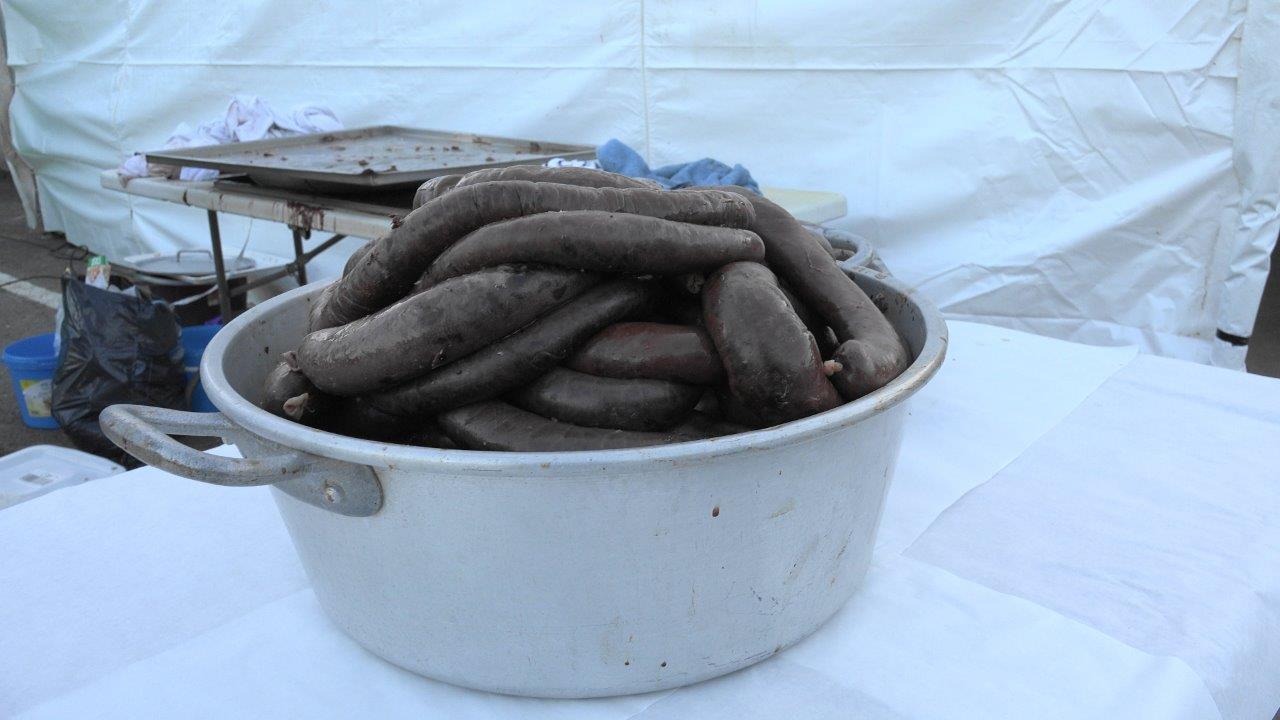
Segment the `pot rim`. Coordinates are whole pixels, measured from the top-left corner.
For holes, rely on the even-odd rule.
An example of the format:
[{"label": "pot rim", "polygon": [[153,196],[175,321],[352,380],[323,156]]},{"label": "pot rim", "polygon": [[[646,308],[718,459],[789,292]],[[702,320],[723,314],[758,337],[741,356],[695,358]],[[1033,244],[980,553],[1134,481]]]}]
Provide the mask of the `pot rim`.
[{"label": "pot rim", "polygon": [[842,269],[865,267],[875,269],[872,264],[875,257],[875,250],[873,244],[865,237],[848,231],[823,225],[802,223],[807,228],[824,236],[834,248],[849,251],[853,253],[850,257],[838,262]]},{"label": "pot rim", "polygon": [[223,371],[223,358],[233,339],[298,297],[317,293],[332,280],[318,281],[282,294],[245,311],[214,336],[205,351],[200,366],[201,381],[211,402],[238,427],[280,445],[321,456],[379,468],[415,469],[447,474],[530,475],[625,472],[627,468],[651,470],[655,462],[682,465],[707,462],[719,457],[811,441],[884,412],[906,400],[932,378],[944,360],[948,339],[946,324],[939,310],[898,279],[865,268],[845,269],[852,276],[863,276],[904,297],[907,306],[916,309],[923,321],[926,337],[918,355],[905,371],[887,385],[859,399],[809,417],[776,426],[727,436],[640,448],[551,452],[523,452],[452,450],[412,446],[354,438],[305,426],[269,413],[235,392]]}]

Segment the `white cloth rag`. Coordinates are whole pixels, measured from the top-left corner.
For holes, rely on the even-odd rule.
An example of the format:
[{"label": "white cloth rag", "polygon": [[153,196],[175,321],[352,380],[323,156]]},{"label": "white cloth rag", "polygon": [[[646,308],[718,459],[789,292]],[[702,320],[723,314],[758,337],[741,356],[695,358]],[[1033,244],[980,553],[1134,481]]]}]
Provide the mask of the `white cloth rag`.
[{"label": "white cloth rag", "polygon": [[599,163],[596,159],[588,160],[569,159],[558,157],[546,160],[545,167],[582,167],[594,169],[602,169]]}]

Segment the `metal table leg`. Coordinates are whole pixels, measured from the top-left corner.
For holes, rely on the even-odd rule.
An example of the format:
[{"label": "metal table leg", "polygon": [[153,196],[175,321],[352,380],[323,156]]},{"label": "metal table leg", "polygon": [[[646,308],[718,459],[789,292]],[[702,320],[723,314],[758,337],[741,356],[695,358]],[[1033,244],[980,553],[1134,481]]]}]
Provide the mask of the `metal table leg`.
[{"label": "metal table leg", "polygon": [[215,267],[216,280],[221,318],[221,322],[225,325],[234,317],[231,304],[231,297],[227,280],[218,220],[216,211],[208,210],[207,212],[213,259]]},{"label": "metal table leg", "polygon": [[296,270],[295,275],[300,286],[307,284],[306,264],[309,258],[306,257],[303,250],[303,231],[296,227],[291,227],[292,232],[295,257]]},{"label": "metal table leg", "polygon": [[312,250],[304,252],[295,260],[274,271],[270,271],[260,275],[255,275],[253,279],[238,287],[231,290],[229,295],[236,297],[246,294],[252,290],[291,275],[297,278],[298,268],[306,264],[316,257],[347,237],[343,234],[336,234],[322,242]]}]

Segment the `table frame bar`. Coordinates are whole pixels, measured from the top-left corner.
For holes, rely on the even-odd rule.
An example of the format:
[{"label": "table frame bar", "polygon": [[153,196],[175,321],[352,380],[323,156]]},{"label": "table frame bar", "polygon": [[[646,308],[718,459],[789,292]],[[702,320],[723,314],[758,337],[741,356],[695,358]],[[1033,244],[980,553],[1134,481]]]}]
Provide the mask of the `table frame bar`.
[{"label": "table frame bar", "polygon": [[226,272],[217,210],[207,210],[211,248],[214,261],[219,307],[223,325],[235,317],[231,303],[232,299],[281,278],[292,275],[301,286],[307,284],[306,265],[317,256],[326,251],[348,236],[337,232],[308,252],[303,249],[303,241],[310,238],[310,230],[291,225],[295,259],[277,270],[259,276],[242,286],[231,290]]}]

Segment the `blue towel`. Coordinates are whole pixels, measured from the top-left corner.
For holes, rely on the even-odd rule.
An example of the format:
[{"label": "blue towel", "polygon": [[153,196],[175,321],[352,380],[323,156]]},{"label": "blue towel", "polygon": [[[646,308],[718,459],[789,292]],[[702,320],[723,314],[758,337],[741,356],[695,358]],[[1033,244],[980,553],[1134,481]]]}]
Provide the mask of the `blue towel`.
[{"label": "blue towel", "polygon": [[602,169],[611,172],[654,180],[667,189],[672,189],[693,186],[722,185],[739,185],[760,195],[760,189],[747,169],[737,164],[731,167],[714,159],[707,158],[687,163],[679,163],[651,169],[640,155],[633,149],[617,139],[611,139],[597,148],[597,159]]}]

